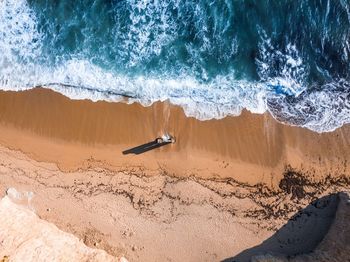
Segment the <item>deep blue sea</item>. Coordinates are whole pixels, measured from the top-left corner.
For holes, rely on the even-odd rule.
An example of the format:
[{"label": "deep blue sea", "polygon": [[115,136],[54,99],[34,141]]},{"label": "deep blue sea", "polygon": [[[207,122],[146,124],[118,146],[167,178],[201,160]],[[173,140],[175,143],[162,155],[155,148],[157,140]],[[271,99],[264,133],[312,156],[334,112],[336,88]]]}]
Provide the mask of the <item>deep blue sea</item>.
[{"label": "deep blue sea", "polygon": [[182,107],[187,115],[203,120],[239,114],[244,108],[254,113],[270,112],[276,119],[287,124],[302,126],[318,132],[330,131],[350,122],[350,0],[162,0],[10,0],[0,0],[0,88],[7,90],[23,90],[38,86],[45,86],[75,99],[119,101],[126,96],[133,102],[139,102],[146,106],[154,102],[167,100]]}]

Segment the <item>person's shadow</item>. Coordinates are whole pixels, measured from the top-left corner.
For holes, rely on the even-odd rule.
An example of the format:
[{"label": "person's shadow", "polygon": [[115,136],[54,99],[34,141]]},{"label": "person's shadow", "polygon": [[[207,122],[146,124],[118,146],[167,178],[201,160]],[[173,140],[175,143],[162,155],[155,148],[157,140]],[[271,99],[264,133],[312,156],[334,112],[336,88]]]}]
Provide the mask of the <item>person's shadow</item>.
[{"label": "person's shadow", "polygon": [[233,257],[225,259],[221,262],[240,262],[251,261],[251,258],[255,256],[270,254],[270,255],[292,257],[300,254],[309,253],[315,249],[327,233],[334,219],[339,201],[339,197],[335,194],[332,194],[318,199],[309,204],[306,208],[298,212],[281,228],[272,236],[261,244],[252,248],[248,249]]},{"label": "person's shadow", "polygon": [[137,146],[133,148],[128,149],[122,152],[124,155],[129,154],[136,154],[136,155],[144,153],[149,151],[166,145],[172,143],[171,141],[164,141],[160,138],[158,138],[153,141]]}]

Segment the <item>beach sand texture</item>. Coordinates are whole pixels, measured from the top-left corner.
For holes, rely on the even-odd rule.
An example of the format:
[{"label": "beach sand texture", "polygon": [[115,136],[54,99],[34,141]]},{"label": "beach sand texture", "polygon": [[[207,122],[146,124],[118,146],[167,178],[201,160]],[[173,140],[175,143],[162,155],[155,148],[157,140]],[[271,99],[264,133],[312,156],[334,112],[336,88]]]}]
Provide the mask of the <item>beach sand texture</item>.
[{"label": "beach sand texture", "polygon": [[[276,194],[266,188],[239,184],[232,181],[217,181],[194,178],[179,178],[168,176],[160,171],[149,177],[140,169],[114,171],[97,168],[66,173],[59,170],[55,164],[37,162],[20,152],[0,147],[0,194],[5,195],[9,188],[15,188],[21,196],[31,196],[31,200],[18,203],[30,208],[32,220],[28,221],[25,217],[11,220],[12,208],[7,215],[6,206],[0,206],[0,215],[4,225],[0,232],[8,246],[0,245],[0,255],[15,257],[17,253],[36,254],[29,246],[36,238],[41,244],[46,242],[36,230],[26,232],[36,234],[26,238],[28,245],[22,248],[10,239],[20,240],[23,235],[20,230],[10,232],[5,230],[11,225],[15,228],[27,227],[38,219],[34,217],[33,211],[43,220],[47,221],[55,225],[61,230],[77,236],[87,247],[102,249],[116,258],[125,257],[130,261],[249,261],[252,257],[268,253],[287,256],[306,253],[316,249],[333,224],[339,201],[334,192],[345,191],[349,188],[348,184],[310,184],[298,188],[306,193],[301,196],[285,189]],[[341,258],[349,252],[346,230],[348,224],[343,216],[335,220],[337,224],[331,233],[331,239],[336,235],[343,236],[339,239]],[[49,237],[61,244],[60,234],[56,229],[50,232]],[[55,246],[37,246],[37,253],[44,248],[56,255]],[[349,214],[344,197],[340,213]],[[328,244],[322,244],[321,248],[327,252],[333,248]]]}]

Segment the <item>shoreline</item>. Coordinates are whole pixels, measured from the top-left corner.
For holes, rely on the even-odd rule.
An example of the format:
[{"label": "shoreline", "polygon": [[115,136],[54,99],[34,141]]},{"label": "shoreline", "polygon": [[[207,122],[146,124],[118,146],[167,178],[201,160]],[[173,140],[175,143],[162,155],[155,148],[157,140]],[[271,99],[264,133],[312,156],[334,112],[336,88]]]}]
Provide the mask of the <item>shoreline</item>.
[{"label": "shoreline", "polygon": [[[306,129],[279,123],[268,114],[258,115],[244,111],[240,116],[216,120],[200,121],[193,118],[187,118],[181,108],[164,103],[156,103],[149,107],[143,107],[138,104],[114,103],[101,101],[95,102],[84,100],[72,100],[49,89],[37,88],[26,91],[0,91],[0,145],[23,152],[38,161],[54,163],[63,171],[71,171],[93,167],[102,167],[114,170],[127,167],[155,171],[161,169],[174,176],[183,177],[193,176],[201,178],[231,179],[251,185],[262,184],[277,190],[280,182],[287,167],[298,170],[315,182],[322,181],[327,177],[350,177],[350,170],[347,164],[347,157],[350,153],[350,126],[346,125],[330,133],[316,133]],[[123,155],[122,151],[154,140],[166,132],[176,137],[177,142],[139,155]]]}]

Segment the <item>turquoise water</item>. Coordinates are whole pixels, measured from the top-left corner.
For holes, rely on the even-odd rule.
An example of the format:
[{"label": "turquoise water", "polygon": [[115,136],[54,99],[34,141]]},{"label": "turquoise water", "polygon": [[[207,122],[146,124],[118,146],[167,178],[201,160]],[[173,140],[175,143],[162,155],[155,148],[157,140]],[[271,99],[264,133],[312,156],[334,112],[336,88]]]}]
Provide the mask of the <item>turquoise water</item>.
[{"label": "turquoise water", "polygon": [[83,1],[21,0],[1,0],[0,5],[0,50],[3,55],[0,59],[0,85],[5,89],[17,90],[42,85],[60,92],[72,98],[86,98],[97,100],[119,101],[124,96],[146,105],[159,100],[167,100],[183,107],[187,115],[203,120],[240,114],[243,107],[255,113],[270,111],[276,119],[289,124],[303,126],[318,132],[330,131],[350,121],[350,87],[349,83],[350,63],[350,1],[340,0],[311,0],[307,1],[273,0],[220,0],[216,1],[202,0],[193,1],[177,0],[160,1],[136,0],[125,1],[87,0]]}]

